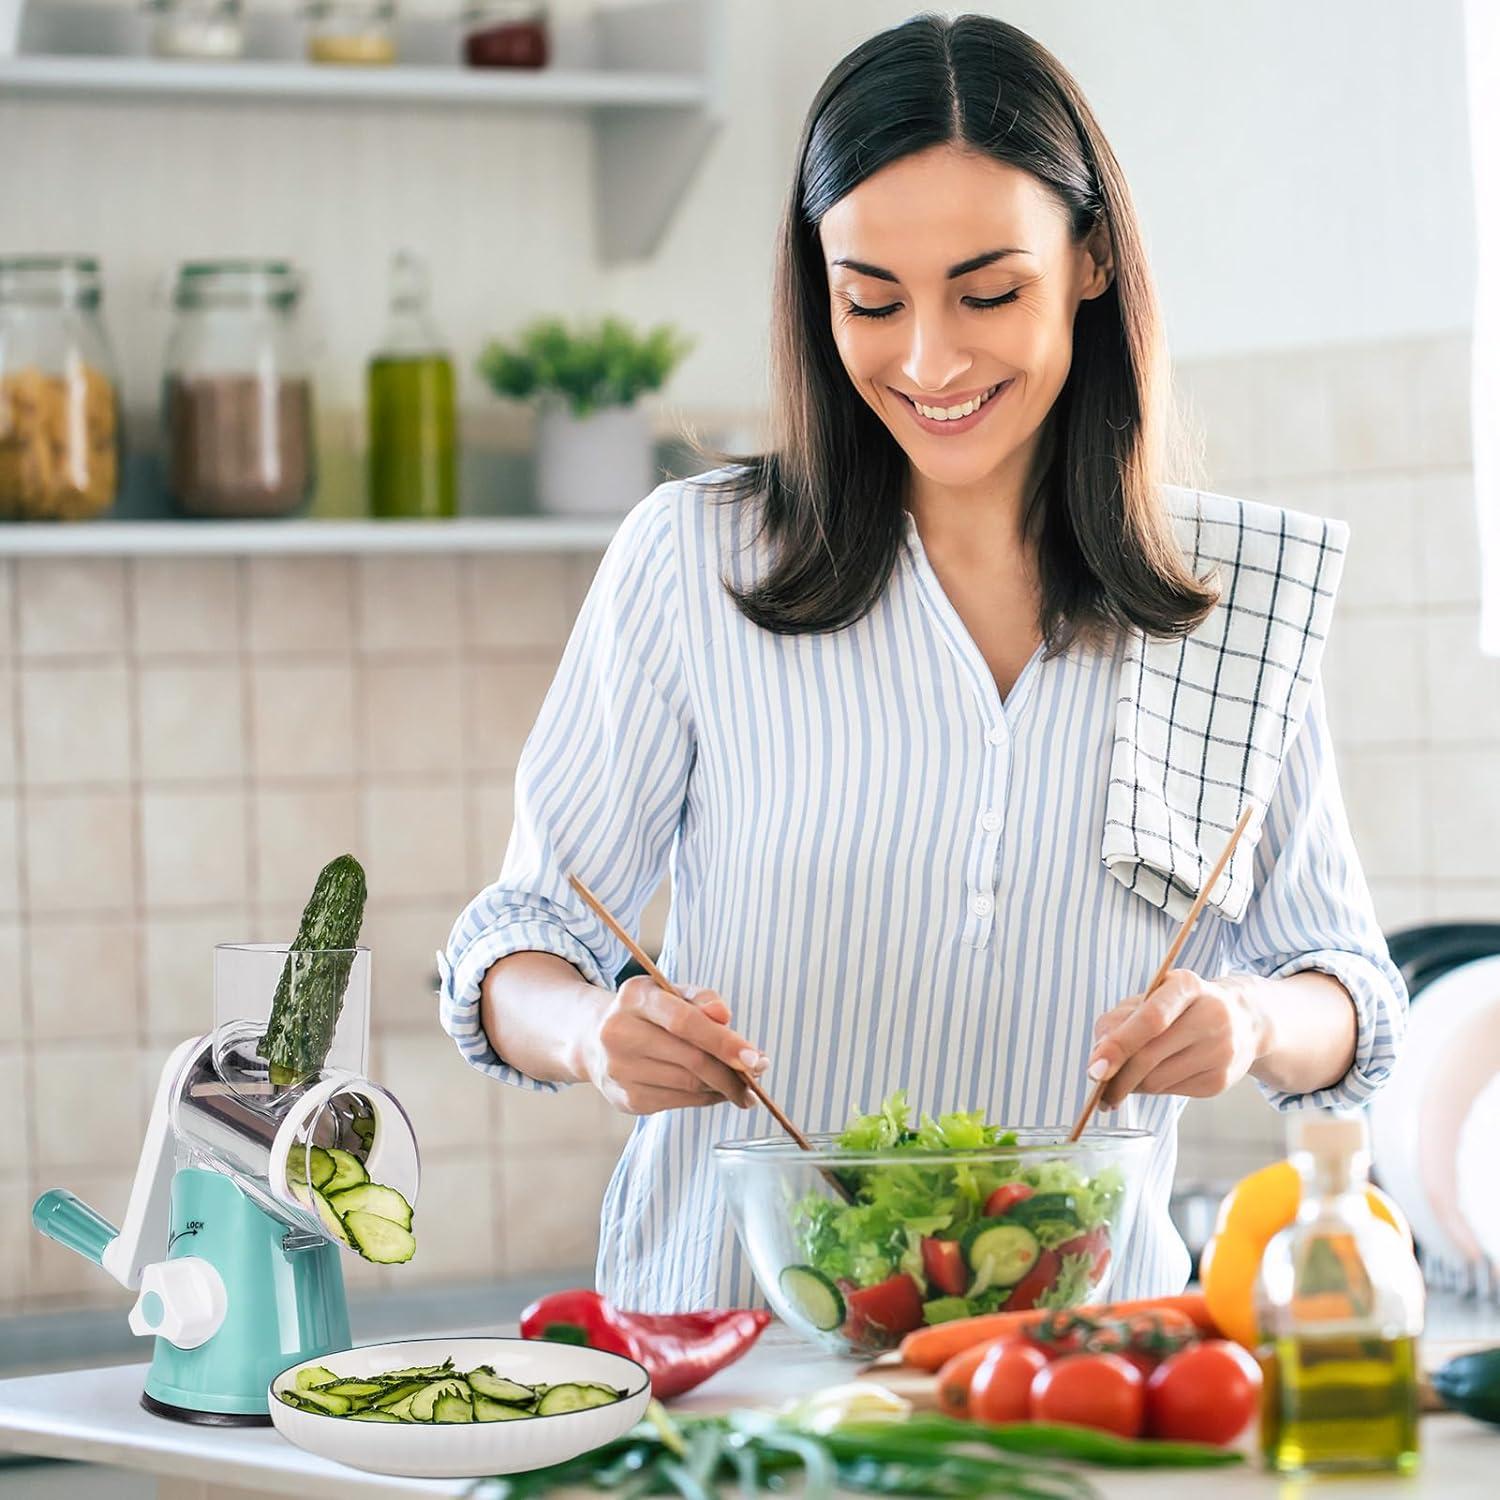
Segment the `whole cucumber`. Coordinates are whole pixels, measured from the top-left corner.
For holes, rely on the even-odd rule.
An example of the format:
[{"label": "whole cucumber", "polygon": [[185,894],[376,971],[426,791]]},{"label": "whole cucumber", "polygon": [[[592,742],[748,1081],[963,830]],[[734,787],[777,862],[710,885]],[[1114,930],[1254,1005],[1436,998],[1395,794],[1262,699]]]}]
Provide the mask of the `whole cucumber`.
[{"label": "whole cucumber", "polygon": [[1484,1422],[1500,1425],[1500,1348],[1458,1356],[1444,1364],[1431,1377],[1433,1388],[1446,1406]]},{"label": "whole cucumber", "polygon": [[361,927],[367,891],[365,873],[355,856],[345,854],[329,862],[318,876],[278,982],[265,1035],[261,1039],[259,1055],[269,1063],[271,1083],[283,1088],[322,1068],[332,1044]]}]

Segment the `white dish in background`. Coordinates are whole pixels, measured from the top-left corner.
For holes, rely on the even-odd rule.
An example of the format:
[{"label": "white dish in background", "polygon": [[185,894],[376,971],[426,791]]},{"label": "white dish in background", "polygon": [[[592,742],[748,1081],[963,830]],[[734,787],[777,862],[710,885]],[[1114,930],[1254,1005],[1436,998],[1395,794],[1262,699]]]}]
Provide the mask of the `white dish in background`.
[{"label": "white dish in background", "polygon": [[[645,1368],[620,1355],[581,1346],[517,1338],[457,1337],[393,1342],[356,1347],[300,1362],[279,1373],[270,1384],[270,1412],[275,1428],[292,1443],[316,1455],[374,1473],[417,1478],[473,1478],[522,1472],[569,1460],[619,1438],[641,1419],[652,1392]],[[322,1365],[342,1378],[360,1378],[412,1366],[439,1364],[450,1356],[459,1371],[490,1364],[498,1374],[527,1384],[600,1383],[628,1392],[617,1403],[576,1412],[489,1423],[425,1424],[359,1422],[295,1409],[280,1399],[278,1392],[294,1388],[299,1370]]]},{"label": "white dish in background", "polygon": [[1473,1263],[1479,1251],[1473,1233],[1460,1210],[1459,1143],[1465,1117],[1500,1066],[1500,960],[1500,956],[1471,961],[1448,972],[1421,991],[1409,1015],[1407,1039],[1386,1086],[1373,1097],[1369,1109],[1374,1164],[1383,1185],[1407,1215],[1418,1244],[1429,1255],[1457,1269]]}]

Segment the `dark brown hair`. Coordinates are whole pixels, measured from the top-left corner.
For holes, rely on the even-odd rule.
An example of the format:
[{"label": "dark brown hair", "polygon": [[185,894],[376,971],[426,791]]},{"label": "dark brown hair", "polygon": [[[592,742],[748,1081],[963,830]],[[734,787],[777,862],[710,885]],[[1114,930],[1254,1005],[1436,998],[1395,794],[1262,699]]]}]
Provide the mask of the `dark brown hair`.
[{"label": "dark brown hair", "polygon": [[1202,620],[1218,598],[1213,586],[1193,576],[1177,545],[1160,487],[1168,467],[1184,462],[1160,317],[1136,215],[1122,171],[1074,79],[1049,52],[1017,28],[990,17],[921,14],[862,43],[837,64],[819,88],[803,127],[795,176],[779,233],[771,327],[771,452],[737,456],[694,443],[698,455],[731,468],[717,483],[720,499],[755,505],[772,560],[763,576],[733,595],[747,618],[778,634],[837,630],[865,616],[884,589],[899,554],[909,463],[904,452],[850,382],[833,339],[818,224],[831,207],[881,167],[916,152],[949,142],[1024,170],[1048,187],[1065,209],[1075,245],[1102,219],[1112,237],[1115,274],[1110,287],[1076,311],[1071,370],[1052,410],[1023,524],[1037,552],[1042,596],[1040,627],[1053,654],[1079,636],[1131,625],[1157,637],[1184,634]]}]

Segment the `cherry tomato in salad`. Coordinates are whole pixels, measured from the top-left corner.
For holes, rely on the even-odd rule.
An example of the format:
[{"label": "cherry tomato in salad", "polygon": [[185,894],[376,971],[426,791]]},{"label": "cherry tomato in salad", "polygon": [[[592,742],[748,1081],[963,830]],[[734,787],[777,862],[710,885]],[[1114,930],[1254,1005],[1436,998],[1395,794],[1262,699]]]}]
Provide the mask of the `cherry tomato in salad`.
[{"label": "cherry tomato in salad", "polygon": [[984,1214],[987,1218],[1001,1216],[1017,1204],[1031,1198],[1035,1191],[1030,1185],[1015,1182],[1003,1184],[995,1189],[987,1199],[984,1206]]},{"label": "cherry tomato in salad", "polygon": [[990,1352],[992,1343],[986,1342],[974,1345],[956,1354],[943,1365],[937,1375],[937,1392],[939,1408],[947,1416],[962,1419],[969,1417],[970,1386],[975,1373]]},{"label": "cherry tomato in salad", "polygon": [[921,1294],[913,1278],[905,1273],[899,1273],[876,1285],[851,1291],[846,1296],[846,1334],[862,1345],[885,1347],[923,1324],[923,1311]]},{"label": "cherry tomato in salad", "polygon": [[927,1237],[922,1240],[922,1252],[924,1272],[932,1286],[946,1295],[962,1296],[969,1286],[969,1271],[964,1262],[961,1245],[956,1241]]},{"label": "cherry tomato in salad", "polygon": [[1038,1300],[1053,1284],[1060,1269],[1060,1258],[1055,1250],[1046,1250],[1039,1257],[1034,1267],[1013,1289],[1005,1304],[1006,1312],[1030,1309],[1036,1306]]},{"label": "cherry tomato in salad", "polygon": [[1230,1340],[1208,1340],[1169,1357],[1152,1373],[1146,1389],[1148,1426],[1154,1437],[1227,1445],[1241,1433],[1258,1410],[1262,1379],[1260,1367],[1244,1348]]},{"label": "cherry tomato in salad", "polygon": [[1029,1414],[1033,1420],[1076,1424],[1131,1437],[1138,1436],[1144,1427],[1146,1406],[1145,1381],[1138,1369],[1116,1354],[1073,1354],[1050,1363],[1036,1375],[1031,1390]]},{"label": "cherry tomato in salad", "polygon": [[1049,1367],[1048,1357],[1041,1350],[1025,1340],[1004,1340],[986,1348],[985,1356],[973,1374],[969,1390],[969,1416],[978,1421],[999,1423],[1025,1421],[1030,1414],[1032,1389],[1038,1375]]},{"label": "cherry tomato in salad", "polygon": [[1059,1257],[1065,1257],[1083,1254],[1088,1256],[1092,1263],[1089,1269],[1089,1282],[1091,1286],[1098,1285],[1108,1267],[1111,1254],[1107,1224],[1099,1226],[1056,1247]]}]

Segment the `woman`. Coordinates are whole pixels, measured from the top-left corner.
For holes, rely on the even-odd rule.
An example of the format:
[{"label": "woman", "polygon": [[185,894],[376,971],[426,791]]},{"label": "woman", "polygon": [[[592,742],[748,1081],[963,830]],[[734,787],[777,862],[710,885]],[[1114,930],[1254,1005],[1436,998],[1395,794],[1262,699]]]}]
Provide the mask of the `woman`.
[{"label": "woman", "polygon": [[[1336,523],[1163,484],[1166,365],[1142,239],[1120,169],[1074,81],[1043,48],[997,19],[919,17],[869,40],[836,66],[810,108],[779,249],[774,314],[774,451],[657,488],[627,518],[602,563],[517,772],[514,830],[500,877],[469,904],[442,955],[444,1024],[469,1062],[503,1081],[543,1090],[586,1081],[638,1119],[604,1201],[599,1287],[622,1304],[659,1309],[746,1303],[756,1292],[717,1193],[710,1146],[748,1129],[716,1106],[751,1104],[739,1069],[769,1069],[767,1089],[805,1130],[835,1129],[898,1086],[929,1111],[979,1108],[1008,1123],[1070,1121],[1098,1076],[1118,1122],[1158,1135],[1140,1220],[1115,1285],[1125,1297],[1180,1289],[1189,1260],[1166,1215],[1180,1110],[1251,1073],[1276,1106],[1358,1104],[1387,1076],[1406,1000],[1376,923],[1342,811],[1317,674],[1346,532]],[[674,892],[660,965],[694,1004],[635,978],[614,989],[625,951],[566,885],[576,871],[630,929],[666,871]],[[1141,994],[1246,801],[1260,809],[1173,972],[1150,996]]]}]

